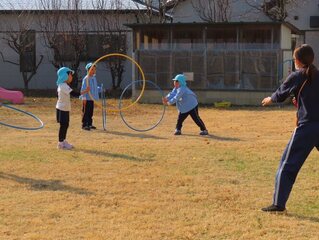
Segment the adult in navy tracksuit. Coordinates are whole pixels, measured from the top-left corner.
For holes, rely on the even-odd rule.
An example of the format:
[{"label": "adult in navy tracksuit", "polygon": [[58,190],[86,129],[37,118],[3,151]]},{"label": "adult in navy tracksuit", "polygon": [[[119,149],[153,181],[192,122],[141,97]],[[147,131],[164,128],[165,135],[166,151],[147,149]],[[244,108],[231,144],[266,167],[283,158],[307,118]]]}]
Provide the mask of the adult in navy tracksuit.
[{"label": "adult in navy tracksuit", "polygon": [[174,82],[174,88],[167,96],[163,98],[163,104],[170,105],[175,104],[179,112],[178,118],[176,126],[175,135],[181,135],[181,131],[184,120],[190,115],[194,121],[200,129],[200,135],[208,135],[208,132],[206,128],[204,123],[200,117],[198,111],[198,104],[197,97],[194,92],[189,89],[186,85],[186,77],[182,74],[177,74],[173,80]]},{"label": "adult in navy tracksuit", "polygon": [[297,71],[290,74],[285,81],[272,96],[263,99],[262,103],[263,107],[272,103],[282,102],[292,94],[295,96],[297,103],[297,125],[289,142],[284,152],[276,175],[275,184],[275,188],[272,205],[261,209],[264,211],[269,212],[282,212],[286,210],[286,203],[298,173],[307,157],[314,147],[319,146],[319,73],[316,67],[313,65],[314,55],[313,49],[309,45],[305,44],[295,49],[293,56]]}]

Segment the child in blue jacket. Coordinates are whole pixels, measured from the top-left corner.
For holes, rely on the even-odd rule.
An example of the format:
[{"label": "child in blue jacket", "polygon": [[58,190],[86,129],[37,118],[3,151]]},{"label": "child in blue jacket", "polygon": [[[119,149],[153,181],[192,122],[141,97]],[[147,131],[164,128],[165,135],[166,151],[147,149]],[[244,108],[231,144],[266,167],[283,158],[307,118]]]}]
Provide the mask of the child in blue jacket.
[{"label": "child in blue jacket", "polygon": [[189,114],[197,125],[200,129],[200,135],[208,135],[208,132],[204,123],[200,117],[198,113],[198,104],[197,97],[194,92],[189,89],[186,85],[186,77],[182,74],[177,74],[173,80],[174,82],[174,88],[167,96],[163,98],[163,104],[168,105],[176,104],[177,110],[178,108],[179,113],[177,121],[176,128],[174,135],[181,135],[182,133],[181,131],[183,123]]},{"label": "child in blue jacket", "polygon": [[[93,124],[94,105],[94,101],[100,100],[99,99],[99,89],[96,78],[96,66],[91,63],[88,63],[85,68],[86,68],[87,74],[83,79],[82,81],[81,94],[80,99],[82,99],[82,129],[88,131],[92,129],[96,129],[96,128]],[[87,82],[89,83],[89,86],[87,86]],[[87,80],[89,77],[88,82]]]}]

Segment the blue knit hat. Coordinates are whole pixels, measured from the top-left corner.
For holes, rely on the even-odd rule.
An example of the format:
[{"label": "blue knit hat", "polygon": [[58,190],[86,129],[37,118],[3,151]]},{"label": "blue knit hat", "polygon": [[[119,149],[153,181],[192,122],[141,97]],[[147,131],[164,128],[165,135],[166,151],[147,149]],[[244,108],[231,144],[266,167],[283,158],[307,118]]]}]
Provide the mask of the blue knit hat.
[{"label": "blue knit hat", "polygon": [[178,81],[181,87],[182,86],[186,86],[186,79],[184,75],[183,74],[179,74],[175,76],[172,80],[174,81]]},{"label": "blue knit hat", "polygon": [[58,80],[57,78],[56,84],[58,85],[65,82],[68,78],[68,72],[72,72],[70,73],[74,74],[74,71],[67,67],[61,67],[57,72]]},{"label": "blue knit hat", "polygon": [[[90,69],[93,65],[93,63],[91,62],[89,63],[85,66],[85,68],[87,71],[88,73]],[[96,66],[95,64],[94,66]]]}]

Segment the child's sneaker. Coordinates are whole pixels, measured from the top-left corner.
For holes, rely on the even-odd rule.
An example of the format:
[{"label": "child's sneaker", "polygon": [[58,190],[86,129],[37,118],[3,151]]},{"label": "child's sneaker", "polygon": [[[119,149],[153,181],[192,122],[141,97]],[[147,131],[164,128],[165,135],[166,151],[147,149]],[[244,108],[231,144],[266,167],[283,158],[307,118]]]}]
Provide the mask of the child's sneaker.
[{"label": "child's sneaker", "polygon": [[182,135],[181,130],[175,130],[174,136],[175,135],[181,135],[181,133]]},{"label": "child's sneaker", "polygon": [[96,130],[94,129],[98,129],[94,126],[93,125],[89,126],[90,128],[91,129]]},{"label": "child's sneaker", "polygon": [[58,142],[57,149],[65,149],[64,142]]},{"label": "child's sneaker", "polygon": [[65,148],[69,150],[73,148],[73,145],[68,143],[65,139],[63,142]]},{"label": "child's sneaker", "polygon": [[205,136],[203,135],[208,135],[208,131],[206,130],[204,130],[199,133],[199,134]]},{"label": "child's sneaker", "polygon": [[82,127],[83,130],[90,131],[92,129],[88,126],[86,126]]}]

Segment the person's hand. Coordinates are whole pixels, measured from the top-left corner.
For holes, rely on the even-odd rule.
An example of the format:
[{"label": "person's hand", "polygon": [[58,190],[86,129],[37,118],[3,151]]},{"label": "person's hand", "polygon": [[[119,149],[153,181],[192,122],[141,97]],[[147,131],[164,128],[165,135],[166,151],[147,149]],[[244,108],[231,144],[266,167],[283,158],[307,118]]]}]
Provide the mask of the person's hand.
[{"label": "person's hand", "polygon": [[271,97],[267,97],[263,99],[262,102],[262,106],[266,106],[271,104],[272,102]]},{"label": "person's hand", "polygon": [[295,107],[298,107],[296,98],[294,96],[292,99],[292,103],[293,103]]},{"label": "person's hand", "polygon": [[164,97],[163,96],[162,101],[164,105],[168,105],[168,101],[166,97]]},{"label": "person's hand", "polygon": [[90,87],[88,86],[86,89],[87,94],[90,90]]}]

